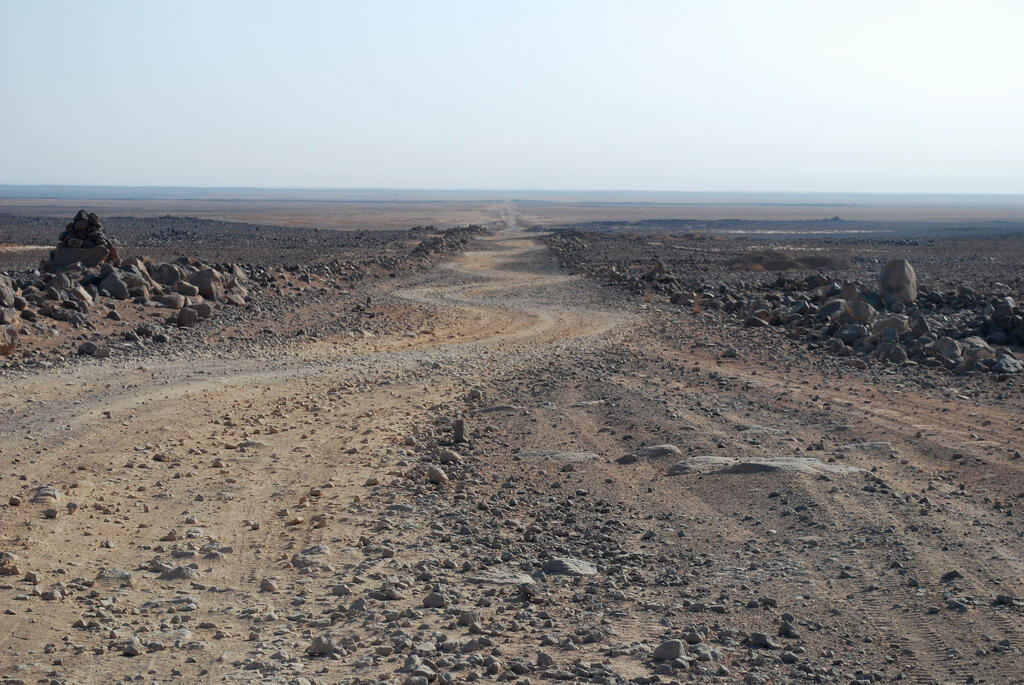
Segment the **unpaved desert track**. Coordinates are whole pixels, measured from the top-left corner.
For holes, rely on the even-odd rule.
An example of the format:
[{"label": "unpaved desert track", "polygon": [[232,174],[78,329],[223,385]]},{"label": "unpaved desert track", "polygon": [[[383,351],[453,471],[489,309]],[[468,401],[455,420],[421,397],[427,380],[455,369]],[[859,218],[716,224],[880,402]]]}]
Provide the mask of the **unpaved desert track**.
[{"label": "unpaved desert track", "polygon": [[[16,554],[17,575],[0,578],[0,674],[26,681],[105,683],[130,677],[161,682],[336,682],[356,679],[401,682],[530,678],[608,682],[650,678],[728,682],[817,681],[1018,682],[1024,628],[1020,606],[995,599],[1020,594],[1023,571],[1020,518],[992,505],[1019,497],[1022,468],[1008,449],[1020,435],[1015,417],[994,407],[938,419],[946,400],[921,397],[899,409],[883,401],[888,391],[814,376],[813,369],[781,373],[743,355],[725,365],[693,332],[603,300],[596,286],[556,271],[541,245],[519,232],[491,237],[428,277],[402,283],[394,295],[438,313],[435,328],[407,337],[316,341],[288,357],[93,363],[25,376],[0,392],[2,496],[24,499],[0,510],[0,546]],[[665,477],[676,456],[623,466],[612,461],[637,445],[673,442],[687,455],[830,457],[877,474],[822,478],[782,473]],[[535,573],[549,555],[587,559],[600,571],[593,576],[567,579]],[[650,647],[688,634],[689,647],[675,665],[650,661]],[[534,574],[537,591],[473,579],[496,571]],[[471,443],[444,457],[454,416],[466,416]],[[542,449],[600,455],[572,463],[528,455]],[[59,501],[31,502],[34,489],[47,484],[62,491]],[[751,647],[748,636],[763,631],[782,649]],[[450,480],[440,487],[428,482],[427,464],[440,466]],[[309,656],[306,648],[325,635],[334,641],[325,655]],[[864,441],[889,441],[885,450],[836,448]],[[982,421],[993,452],[969,436]],[[445,608],[422,607],[432,590],[445,597]],[[782,621],[795,624],[799,637],[775,637]],[[102,570],[127,571],[128,576],[97,577]]]},{"label": "unpaved desert track", "polygon": [[[321,341],[308,354],[279,360],[205,359],[136,365],[112,362],[29,376],[0,395],[0,413],[4,418],[0,457],[6,468],[4,499],[20,491],[27,501],[22,507],[6,507],[0,520],[3,548],[17,553],[19,568],[44,570],[40,588],[81,577],[92,582],[100,569],[116,567],[136,572],[165,534],[193,515],[207,538],[234,550],[202,582],[249,595],[258,589],[260,579],[274,574],[277,557],[264,558],[264,540],[286,536],[283,548],[304,547],[326,537],[322,534],[287,535],[286,519],[274,512],[299,501],[312,486],[334,481],[330,499],[348,503],[364,490],[362,482],[386,463],[386,455],[420,418],[419,409],[463,394],[473,368],[497,352],[510,360],[556,344],[593,342],[627,318],[621,314],[559,304],[549,295],[574,279],[546,270],[531,272],[528,267],[542,247],[519,238],[502,238],[452,264],[442,285],[421,286],[398,294],[413,301],[457,309],[464,324],[422,340],[380,340],[339,350],[338,345]],[[25,674],[48,671],[41,661],[46,644],[59,644],[84,607],[70,601],[41,603],[24,619],[17,597],[32,585],[9,586],[5,603],[15,614],[0,627],[0,662]],[[69,670],[76,682],[110,682],[115,674],[142,666],[110,651],[99,657],[86,651]],[[62,513],[56,520],[40,519],[41,506],[29,504],[34,487],[52,484],[69,494],[55,505]],[[137,588],[121,590],[140,604],[155,589],[141,577]],[[358,528],[332,526],[331,539],[358,536]],[[224,449],[247,440],[263,443],[247,450]],[[261,521],[260,531],[251,533],[243,521]],[[79,507],[73,515],[63,514],[68,501]],[[229,417],[248,416],[245,423]]]}]

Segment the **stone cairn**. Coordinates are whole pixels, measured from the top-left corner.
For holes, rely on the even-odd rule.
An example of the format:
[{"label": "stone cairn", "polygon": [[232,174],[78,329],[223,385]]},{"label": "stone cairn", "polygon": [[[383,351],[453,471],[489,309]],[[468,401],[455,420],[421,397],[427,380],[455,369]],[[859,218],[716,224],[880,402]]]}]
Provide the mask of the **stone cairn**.
[{"label": "stone cairn", "polygon": [[79,211],[58,238],[58,244],[47,259],[41,264],[41,271],[54,273],[79,262],[86,267],[94,267],[104,263],[118,264],[119,259],[115,245],[105,234],[96,214],[87,212],[83,209]]}]

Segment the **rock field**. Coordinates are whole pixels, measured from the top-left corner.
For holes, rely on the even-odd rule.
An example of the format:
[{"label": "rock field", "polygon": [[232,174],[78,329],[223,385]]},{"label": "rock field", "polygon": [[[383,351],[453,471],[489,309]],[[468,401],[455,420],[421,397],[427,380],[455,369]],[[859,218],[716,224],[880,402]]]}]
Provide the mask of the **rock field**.
[{"label": "rock field", "polygon": [[[310,261],[300,265],[282,264],[268,268],[255,263],[211,262],[184,255],[162,263],[145,256],[121,257],[96,215],[81,210],[59,236],[57,244],[34,270],[0,272],[0,355],[14,358],[5,362],[6,367],[47,366],[64,361],[69,354],[102,357],[137,353],[152,345],[163,345],[182,337],[181,329],[190,329],[230,308],[237,310],[230,323],[273,336],[279,318],[314,303],[316,307],[346,306],[372,320],[373,314],[365,304],[351,302],[353,286],[368,278],[396,275],[398,271],[428,266],[434,259],[455,253],[483,229],[474,226],[437,231],[427,227],[375,236],[362,242],[359,236],[347,238],[360,248],[327,260]],[[224,241],[223,230],[230,230],[237,244],[253,241],[254,227],[168,218],[167,224],[202,224],[217,241]],[[175,248],[203,246],[206,241],[191,233],[177,234],[162,227],[155,234],[162,243],[170,231]],[[137,237],[133,252],[152,246],[153,233]],[[265,250],[245,248],[245,255],[266,258]],[[318,254],[309,245],[299,256]],[[375,326],[354,329],[362,336]],[[17,224],[24,234],[24,219]]]},{"label": "rock field", "polygon": [[423,228],[366,237],[283,228],[281,257],[253,228],[229,227],[253,242],[206,251],[190,237],[172,240],[172,223],[220,241],[216,225],[175,218],[127,239],[87,213],[60,237],[56,252],[91,241],[108,251],[99,263],[59,268],[11,263],[0,290],[5,329],[15,330],[0,369],[0,611],[0,683],[385,683],[424,685],[460,682],[709,683],[1024,683],[1024,488],[1019,251],[1002,235],[985,242],[899,245],[873,240],[828,243],[827,249],[697,235]]},{"label": "rock field", "polygon": [[[989,267],[976,274],[961,268],[961,280],[945,291],[932,280],[931,288],[919,287],[917,273],[908,259],[892,258],[874,265],[871,259],[841,257],[842,250],[787,250],[750,244],[740,253],[693,234],[664,236],[660,242],[637,236],[569,230],[552,234],[546,241],[565,268],[592,276],[653,301],[654,296],[664,296],[671,303],[722,322],[749,328],[783,327],[788,337],[843,358],[855,368],[867,368],[869,362],[944,368],[956,375],[991,372],[1002,378],[1024,372],[1024,311],[1020,305],[1024,284],[1020,275],[1007,270],[1004,283]],[[645,252],[656,256],[645,264],[641,256]]]}]

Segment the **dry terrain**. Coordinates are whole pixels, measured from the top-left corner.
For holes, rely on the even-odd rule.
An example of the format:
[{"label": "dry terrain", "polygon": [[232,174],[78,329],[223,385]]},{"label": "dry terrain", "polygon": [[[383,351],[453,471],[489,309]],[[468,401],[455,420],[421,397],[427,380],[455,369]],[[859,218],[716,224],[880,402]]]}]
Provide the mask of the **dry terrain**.
[{"label": "dry terrain", "polygon": [[318,227],[324,229],[367,230],[404,228],[419,224],[432,224],[442,227],[493,222],[496,217],[507,219],[511,210],[520,226],[552,226],[568,222],[666,220],[682,217],[701,221],[735,220],[811,221],[839,216],[846,220],[904,222],[937,221],[973,222],[986,221],[1024,221],[1024,195],[981,196],[928,194],[912,195],[837,193],[765,193],[508,191],[322,190],[208,189],[186,188],[114,188],[62,186],[0,186],[0,215],[67,217],[84,205],[102,216],[162,217],[168,215],[214,220],[257,223],[285,227]]},{"label": "dry terrain", "polygon": [[[491,216],[493,231],[424,261],[400,261],[416,240],[402,234],[372,247],[396,260],[356,281],[339,281],[335,272],[272,269],[262,246],[251,262],[266,262],[280,288],[157,345],[118,346],[108,358],[75,355],[64,341],[60,360],[37,364],[49,348],[0,372],[0,611],[0,683],[218,682],[423,684],[475,681],[634,683],[1024,683],[1024,475],[1021,376],[869,358],[858,367],[784,326],[751,327],[722,311],[680,304],[642,278],[608,278],[611,265],[626,274],[664,257],[679,287],[723,286],[734,293],[760,292],[784,273],[794,278],[821,270],[864,287],[888,257],[910,256],[939,291],[952,288],[965,253],[992,257],[964,271],[977,288],[1019,288],[1010,241],[996,234],[985,246],[867,242],[850,247],[816,244],[832,258],[780,272],[749,267],[769,247],[728,237],[551,236],[517,229],[529,221]],[[294,233],[296,262],[353,247]]]}]

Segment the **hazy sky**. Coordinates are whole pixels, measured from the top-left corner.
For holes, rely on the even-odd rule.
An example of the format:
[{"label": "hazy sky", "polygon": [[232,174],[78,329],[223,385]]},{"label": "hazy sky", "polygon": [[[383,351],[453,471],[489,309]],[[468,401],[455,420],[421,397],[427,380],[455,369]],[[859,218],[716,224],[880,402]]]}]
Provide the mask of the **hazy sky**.
[{"label": "hazy sky", "polygon": [[946,1],[630,1],[454,2],[172,1],[0,0],[0,183],[317,187],[988,192],[1024,193],[1024,2]]}]

